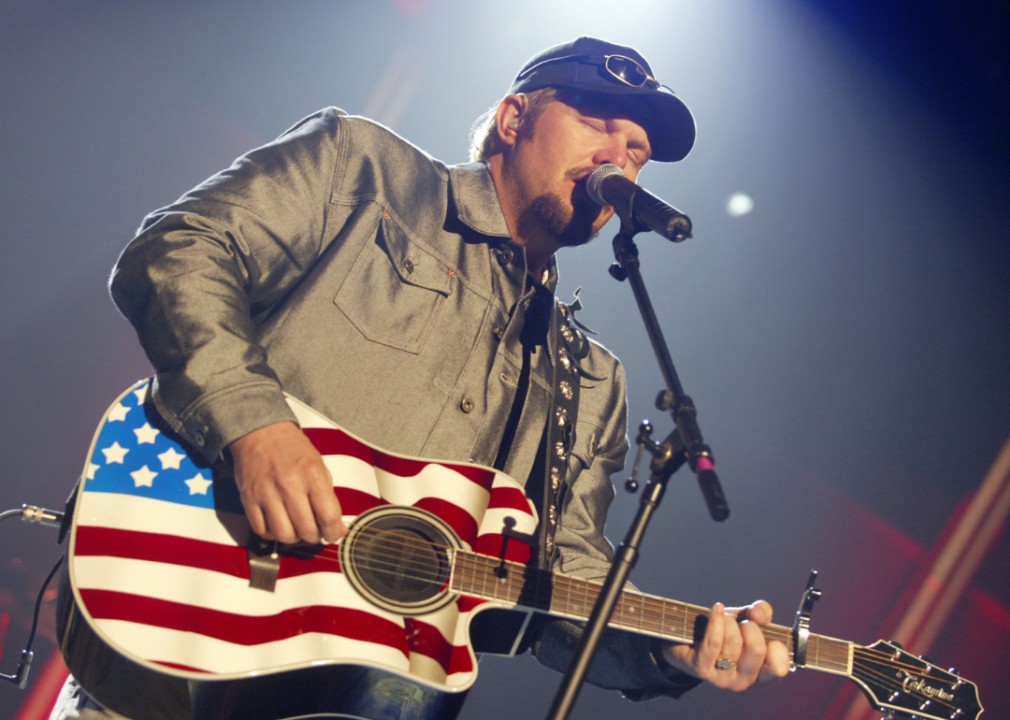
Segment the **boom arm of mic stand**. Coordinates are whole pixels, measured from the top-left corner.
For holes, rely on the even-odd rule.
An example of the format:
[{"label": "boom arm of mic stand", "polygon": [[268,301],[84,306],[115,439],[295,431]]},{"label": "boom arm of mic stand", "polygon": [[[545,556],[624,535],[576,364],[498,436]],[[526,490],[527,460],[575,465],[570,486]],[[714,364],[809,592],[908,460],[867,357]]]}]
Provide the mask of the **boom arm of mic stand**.
[{"label": "boom arm of mic stand", "polygon": [[617,263],[611,267],[611,274],[618,280],[627,279],[631,287],[666,385],[666,390],[659,395],[656,404],[658,409],[670,412],[675,423],[691,469],[695,472],[710,515],[716,521],[725,521],[729,515],[729,508],[714,467],[711,449],[706,445],[696,419],[697,414],[692,399],[684,393],[667,345],[640,272],[638,250],[632,238],[640,229],[631,218],[621,216],[621,229],[613,241],[613,247]]}]

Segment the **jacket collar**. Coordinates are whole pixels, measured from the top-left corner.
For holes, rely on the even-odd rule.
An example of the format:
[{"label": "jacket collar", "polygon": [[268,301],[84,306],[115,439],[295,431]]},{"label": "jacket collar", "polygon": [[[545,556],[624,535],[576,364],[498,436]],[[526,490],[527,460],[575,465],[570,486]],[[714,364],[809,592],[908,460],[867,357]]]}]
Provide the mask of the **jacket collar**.
[{"label": "jacket collar", "polygon": [[[511,243],[511,235],[502,211],[495,186],[487,164],[483,162],[472,162],[448,167],[450,179],[450,190],[458,219],[472,229],[486,236],[507,238]],[[558,271],[555,257],[551,257],[546,267],[546,276],[544,285],[555,293],[558,281]],[[513,244],[520,253],[522,248]]]},{"label": "jacket collar", "polygon": [[458,218],[467,226],[483,235],[510,238],[510,233],[500,205],[494,183],[487,164],[482,162],[476,162],[448,167],[450,179],[450,189]]}]

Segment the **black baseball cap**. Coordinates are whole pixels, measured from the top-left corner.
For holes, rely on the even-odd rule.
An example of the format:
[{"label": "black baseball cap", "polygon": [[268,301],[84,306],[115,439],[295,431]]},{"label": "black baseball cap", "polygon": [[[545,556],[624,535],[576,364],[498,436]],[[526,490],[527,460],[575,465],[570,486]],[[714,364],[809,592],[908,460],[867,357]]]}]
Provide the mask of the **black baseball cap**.
[{"label": "black baseball cap", "polygon": [[668,88],[657,81],[647,61],[635,49],[584,36],[573,41],[549,48],[532,57],[522,68],[511,85],[509,93],[520,93],[550,87],[571,91],[571,96],[626,111],[631,118],[639,122],[647,132],[652,150],[652,159],[661,162],[676,162],[687,156],[694,144],[696,133],[694,118],[687,106]]}]

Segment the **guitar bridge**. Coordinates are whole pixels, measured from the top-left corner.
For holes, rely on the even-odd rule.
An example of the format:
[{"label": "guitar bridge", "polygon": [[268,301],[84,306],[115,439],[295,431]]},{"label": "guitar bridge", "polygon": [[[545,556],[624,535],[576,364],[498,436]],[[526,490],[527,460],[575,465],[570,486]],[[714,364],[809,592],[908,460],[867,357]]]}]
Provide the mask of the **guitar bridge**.
[{"label": "guitar bridge", "polygon": [[265,540],[256,536],[251,536],[247,552],[250,575],[250,587],[270,592],[274,592],[279,572],[280,559],[277,549],[277,543]]}]

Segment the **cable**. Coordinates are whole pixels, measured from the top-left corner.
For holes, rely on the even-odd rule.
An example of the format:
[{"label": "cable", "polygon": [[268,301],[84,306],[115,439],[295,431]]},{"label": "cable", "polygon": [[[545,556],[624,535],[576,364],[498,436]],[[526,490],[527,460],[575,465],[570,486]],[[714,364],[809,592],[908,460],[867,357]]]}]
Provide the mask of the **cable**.
[{"label": "cable", "polygon": [[26,688],[29,671],[34,657],[31,650],[36,634],[42,601],[47,587],[63,562],[65,556],[61,555],[46,578],[39,592],[35,606],[31,630],[25,647],[21,654],[21,660],[14,675],[0,674],[0,679],[6,680],[18,685],[22,689]]},{"label": "cable", "polygon": [[[47,576],[39,592],[35,605],[33,620],[29,636],[16,671],[13,675],[0,673],[0,680],[4,680],[14,683],[22,689],[26,687],[33,658],[32,646],[36,636],[41,606],[45,593],[52,579],[63,563],[64,558],[62,554]],[[0,512],[0,521],[17,516],[27,521],[59,528],[64,516],[63,513],[33,506],[24,505],[20,508]]]}]

